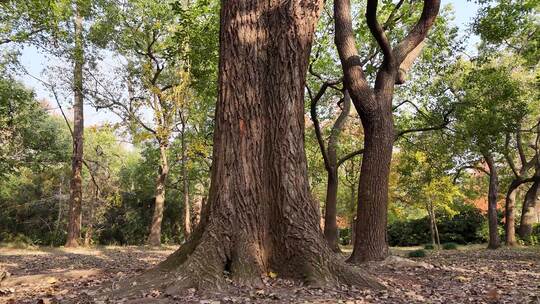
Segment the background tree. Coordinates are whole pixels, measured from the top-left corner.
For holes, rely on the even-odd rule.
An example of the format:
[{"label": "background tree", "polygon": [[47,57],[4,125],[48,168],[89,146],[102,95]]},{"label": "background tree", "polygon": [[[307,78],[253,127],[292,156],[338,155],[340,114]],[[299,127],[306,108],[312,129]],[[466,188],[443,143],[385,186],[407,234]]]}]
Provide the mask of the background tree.
[{"label": "background tree", "polygon": [[[349,92],[353,103],[362,121],[365,135],[364,150],[359,188],[358,223],[354,249],[349,261],[357,263],[369,260],[383,260],[388,254],[386,232],[388,195],[388,182],[393,143],[395,138],[392,114],[392,102],[394,85],[405,82],[405,74],[422,49],[422,43],[434,22],[439,10],[440,1],[424,1],[423,10],[418,22],[401,42],[393,50],[383,28],[377,19],[377,11],[378,1],[367,1],[366,18],[370,31],[376,40],[384,56],[383,61],[377,73],[374,90],[371,88],[364,74],[356,46],[352,22],[350,1],[334,1],[335,40],[343,70],[345,87]],[[396,5],[396,11],[403,4]]]},{"label": "background tree", "polygon": [[[113,30],[114,40],[113,50],[122,55],[127,63],[119,71],[124,75],[123,82],[110,84],[95,76],[93,93],[98,108],[105,108],[118,114],[124,121],[142,132],[138,136],[154,138],[159,148],[159,165],[155,185],[155,196],[154,211],[148,241],[150,245],[157,246],[161,245],[161,230],[165,200],[166,185],[170,167],[167,155],[177,123],[185,124],[185,114],[181,109],[190,99],[190,84],[189,63],[186,57],[187,42],[173,39],[182,28],[183,24],[175,26],[176,16],[169,1],[156,2],[150,5],[144,1],[135,1],[119,6],[112,16],[120,21],[121,27]],[[127,88],[127,95],[124,90],[115,91],[111,86]],[[184,198],[185,210],[189,210],[188,200]],[[148,122],[146,116],[151,116],[151,122]],[[179,120],[181,113],[183,121]]]}]

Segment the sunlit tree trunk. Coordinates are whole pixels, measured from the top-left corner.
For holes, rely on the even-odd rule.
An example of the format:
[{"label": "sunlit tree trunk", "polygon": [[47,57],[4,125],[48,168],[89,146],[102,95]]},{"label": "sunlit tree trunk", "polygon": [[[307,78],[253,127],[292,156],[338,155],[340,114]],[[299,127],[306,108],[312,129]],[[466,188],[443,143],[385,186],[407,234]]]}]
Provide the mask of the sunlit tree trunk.
[{"label": "sunlit tree trunk", "polygon": [[358,192],[357,223],[356,234],[353,252],[348,261],[354,263],[385,259],[389,253],[386,230],[387,226],[388,198],[390,167],[395,136],[392,109],[392,103],[395,85],[404,83],[406,74],[415,59],[421,52],[423,43],[438,14],[440,4],[440,0],[424,0],[423,10],[419,20],[401,42],[392,47],[383,27],[377,20],[377,12],[378,0],[368,0],[366,7],[366,20],[371,33],[379,46],[384,59],[377,72],[375,83],[372,88],[363,71],[361,58],[356,47],[355,34],[353,27],[350,0],[334,0],[335,40],[343,71],[345,88],[347,89],[364,128],[364,148]]},{"label": "sunlit tree trunk", "polygon": [[489,234],[488,249],[496,249],[500,247],[500,241],[498,231],[497,201],[498,193],[498,174],[493,157],[490,152],[484,153],[484,158],[489,168],[489,178],[488,201],[488,218]]},{"label": "sunlit tree trunk", "polygon": [[191,233],[191,228],[192,228],[190,207],[189,194],[189,184],[187,164],[186,139],[185,140],[186,124],[182,117],[182,121],[181,134],[180,133],[181,139],[182,167],[181,167],[183,183],[183,202],[184,224],[184,239],[188,239]]},{"label": "sunlit tree trunk", "polygon": [[322,2],[318,0],[282,2],[228,0],[221,3],[219,93],[216,108],[211,184],[208,199],[201,222],[193,232],[189,241],[154,270],[160,273],[150,272],[134,285],[157,284],[170,294],[178,293],[187,288],[224,288],[228,284],[224,272],[239,286],[261,286],[263,277],[271,271],[284,278],[298,279],[314,285],[323,285],[340,283],[377,287],[381,286],[359,270],[348,267],[331,251],[321,231],[319,205],[312,199],[309,189],[307,173],[307,162],[304,147],[304,91],[307,66],[314,32]]},{"label": "sunlit tree trunk", "polygon": [[522,213],[519,230],[517,231],[522,239],[526,239],[532,234],[533,225],[540,222],[540,181],[535,181],[531,186],[526,193],[523,204]]},{"label": "sunlit tree trunk", "polygon": [[83,21],[77,7],[75,13],[74,29],[75,45],[73,56],[74,63],[73,78],[74,101],[73,108],[74,117],[73,134],[72,173],[70,185],[69,222],[68,220],[66,247],[78,247],[81,232],[82,212],[82,177],[83,155],[83,140],[84,126],[83,103],[83,72],[84,60],[83,37]]},{"label": "sunlit tree trunk", "polygon": [[168,174],[169,168],[167,158],[167,143],[163,142],[160,142],[159,147],[159,165],[158,174],[156,180],[155,195],[154,210],[150,229],[150,233],[148,239],[148,244],[152,246],[161,246],[161,227],[163,216],[164,207],[165,201],[165,191],[166,181]]},{"label": "sunlit tree trunk", "polygon": [[506,195],[505,202],[505,236],[506,234],[505,243],[508,246],[516,246],[517,242],[515,234],[515,203],[517,191],[517,185],[513,182],[512,182]]}]

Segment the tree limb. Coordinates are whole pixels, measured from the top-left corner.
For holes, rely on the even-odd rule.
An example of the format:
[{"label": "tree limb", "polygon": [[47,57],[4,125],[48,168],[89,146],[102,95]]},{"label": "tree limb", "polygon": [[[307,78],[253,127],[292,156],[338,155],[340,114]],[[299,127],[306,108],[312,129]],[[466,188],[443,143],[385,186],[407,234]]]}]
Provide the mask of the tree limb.
[{"label": "tree limb", "polygon": [[511,137],[509,133],[506,133],[505,137],[504,156],[512,171],[515,177],[519,179],[520,175],[511,156],[510,155],[509,148]]},{"label": "tree limb", "polygon": [[[405,80],[405,76],[408,71],[408,67],[402,69],[401,64],[406,60],[412,63],[419,54],[419,52],[413,52],[424,41],[438,14],[440,6],[440,0],[424,0],[423,9],[420,18],[414,27],[402,41],[394,48],[393,53],[397,63],[400,67],[396,81],[397,84],[402,84]],[[415,58],[407,58],[410,55]]]},{"label": "tree limb", "polygon": [[357,150],[350,153],[341,158],[337,163],[337,167],[339,168],[343,163],[352,158],[358,155],[363,154],[364,150],[363,148],[358,150]]},{"label": "tree limb", "polygon": [[377,19],[377,10],[378,0],[368,0],[367,3],[365,17],[366,15],[367,24],[369,28],[371,33],[374,37],[377,42],[383,53],[385,62],[391,65],[394,61],[394,55],[389,41],[385,33],[383,28],[380,24]]}]

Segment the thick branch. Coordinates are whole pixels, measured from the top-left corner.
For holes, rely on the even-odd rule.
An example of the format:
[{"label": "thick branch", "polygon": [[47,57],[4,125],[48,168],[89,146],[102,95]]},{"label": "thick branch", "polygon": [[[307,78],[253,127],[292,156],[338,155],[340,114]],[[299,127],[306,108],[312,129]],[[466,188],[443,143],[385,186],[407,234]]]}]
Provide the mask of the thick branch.
[{"label": "thick branch", "polygon": [[352,24],[350,0],[334,0],[334,7],[335,33],[335,42],[343,69],[345,87],[349,92],[357,111],[361,116],[371,112],[377,108],[377,102],[374,93],[366,79],[365,75],[362,69],[362,62],[355,44],[355,39]]},{"label": "thick branch", "polygon": [[520,175],[510,154],[509,147],[510,142],[511,138],[509,137],[511,137],[509,133],[506,133],[505,140],[504,154],[505,158],[511,169],[516,178],[518,178],[521,176]]},{"label": "thick branch", "polygon": [[424,0],[423,10],[419,20],[417,23],[405,38],[394,48],[393,53],[397,63],[401,67],[396,80],[396,83],[401,84],[405,81],[405,76],[409,67],[405,67],[402,69],[401,64],[405,61],[412,63],[419,54],[422,48],[421,44],[425,39],[429,30],[434,23],[439,11],[440,5],[440,0]]},{"label": "thick branch", "polygon": [[385,33],[383,28],[380,24],[377,19],[377,10],[378,0],[368,0],[366,10],[366,16],[367,24],[372,34],[376,40],[383,53],[385,62],[390,65],[393,65],[394,57],[390,43]]},{"label": "thick branch", "polygon": [[525,166],[527,162],[526,156],[523,147],[521,133],[519,130],[520,128],[520,124],[516,133],[516,145],[520,159],[522,166]]}]

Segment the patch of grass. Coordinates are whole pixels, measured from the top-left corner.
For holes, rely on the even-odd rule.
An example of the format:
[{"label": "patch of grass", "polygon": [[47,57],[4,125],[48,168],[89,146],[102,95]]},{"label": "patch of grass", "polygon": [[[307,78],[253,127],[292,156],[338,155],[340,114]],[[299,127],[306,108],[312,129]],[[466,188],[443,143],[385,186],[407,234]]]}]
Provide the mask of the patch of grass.
[{"label": "patch of grass", "polygon": [[408,253],[408,257],[413,258],[425,257],[427,253],[426,252],[424,249],[418,249],[420,250],[415,250]]},{"label": "patch of grass", "polygon": [[424,247],[425,250],[432,250],[434,249],[434,245],[432,244],[425,244]]},{"label": "patch of grass", "polygon": [[458,245],[456,243],[450,242],[448,243],[446,243],[442,244],[442,248],[445,250],[454,250],[458,249]]}]

